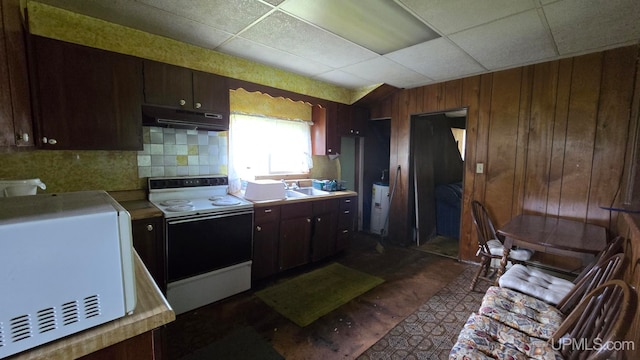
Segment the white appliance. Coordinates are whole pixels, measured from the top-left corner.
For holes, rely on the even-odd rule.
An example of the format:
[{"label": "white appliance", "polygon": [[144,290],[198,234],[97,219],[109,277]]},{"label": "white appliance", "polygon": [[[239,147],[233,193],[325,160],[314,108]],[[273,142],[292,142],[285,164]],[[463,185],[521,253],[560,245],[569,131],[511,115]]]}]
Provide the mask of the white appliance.
[{"label": "white appliance", "polygon": [[34,178],[32,179],[13,180],[9,179],[0,179],[0,197],[20,196],[29,195],[36,195],[38,187],[45,191],[46,185],[38,178]]},{"label": "white appliance", "polygon": [[249,201],[228,194],[228,178],[224,175],[210,175],[206,176],[148,178],[149,200],[164,213],[167,273],[167,299],[177,315],[245,291],[251,288],[251,281],[253,218],[253,203]]},{"label": "white appliance", "polygon": [[372,193],[371,215],[370,224],[370,233],[381,234],[384,229],[386,233],[386,222],[389,209],[389,185],[378,183],[373,184]]},{"label": "white appliance", "polygon": [[104,191],[76,192],[0,198],[0,290],[0,359],[5,357],[124,316],[134,310],[136,302],[135,281],[132,252],[131,222],[129,213]]}]

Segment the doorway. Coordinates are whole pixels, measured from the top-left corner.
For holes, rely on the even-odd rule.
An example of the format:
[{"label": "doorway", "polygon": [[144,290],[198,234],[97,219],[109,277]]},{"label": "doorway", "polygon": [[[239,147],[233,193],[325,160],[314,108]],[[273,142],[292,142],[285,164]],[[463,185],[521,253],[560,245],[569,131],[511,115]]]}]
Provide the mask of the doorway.
[{"label": "doorway", "polygon": [[444,112],[415,115],[411,117],[410,170],[410,191],[414,196],[410,199],[412,203],[414,231],[414,245],[421,250],[457,259],[459,255],[460,222],[462,210],[462,197],[464,166],[464,155],[466,139],[466,108]]},{"label": "doorway", "polygon": [[[371,233],[371,224],[372,207],[375,206],[373,199],[373,194],[374,184],[378,184],[384,186],[389,184],[389,167],[390,151],[391,121],[388,117],[381,119],[372,119],[367,122],[367,135],[364,141],[362,155],[362,186],[361,190],[362,206],[362,230]],[[380,226],[374,224],[374,229]]]}]

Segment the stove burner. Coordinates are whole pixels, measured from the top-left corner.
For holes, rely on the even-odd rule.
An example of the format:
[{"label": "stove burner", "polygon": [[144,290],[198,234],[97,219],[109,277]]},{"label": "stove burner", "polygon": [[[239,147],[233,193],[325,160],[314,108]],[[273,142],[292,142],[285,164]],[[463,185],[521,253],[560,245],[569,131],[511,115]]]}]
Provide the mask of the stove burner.
[{"label": "stove burner", "polygon": [[171,206],[171,207],[179,205],[187,205],[192,206],[192,202],[190,200],[184,199],[170,199],[172,200],[167,200],[160,202],[160,205],[165,206]]},{"label": "stove burner", "polygon": [[211,200],[213,205],[220,206],[228,206],[240,204],[240,200],[230,197],[213,197],[209,199]]},{"label": "stove burner", "polygon": [[185,204],[183,205],[176,205],[170,206],[165,209],[168,211],[175,212],[179,212],[192,210],[194,209],[194,205],[190,204]]}]

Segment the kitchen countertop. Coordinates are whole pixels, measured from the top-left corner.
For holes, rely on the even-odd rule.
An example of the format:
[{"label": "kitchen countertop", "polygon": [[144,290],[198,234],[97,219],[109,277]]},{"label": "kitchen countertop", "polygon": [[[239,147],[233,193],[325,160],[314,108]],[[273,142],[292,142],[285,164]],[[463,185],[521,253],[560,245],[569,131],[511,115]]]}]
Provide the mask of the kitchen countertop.
[{"label": "kitchen countertop", "polygon": [[[251,201],[254,203],[254,207],[261,207],[279,205],[294,203],[299,202],[314,201],[332,199],[355,196],[359,195],[357,192],[348,190],[343,190],[341,191],[337,191],[331,192],[327,195],[321,195],[301,197],[295,197],[283,199],[274,200],[256,201]],[[242,197],[242,194],[232,194],[235,196]]]},{"label": "kitchen countertop", "polygon": [[75,359],[152,330],[175,320],[175,313],[154,282],[138,255],[134,251],[134,266],[136,277],[136,290],[137,302],[133,313],[112,321],[42,345],[7,358],[7,360],[30,359]]}]

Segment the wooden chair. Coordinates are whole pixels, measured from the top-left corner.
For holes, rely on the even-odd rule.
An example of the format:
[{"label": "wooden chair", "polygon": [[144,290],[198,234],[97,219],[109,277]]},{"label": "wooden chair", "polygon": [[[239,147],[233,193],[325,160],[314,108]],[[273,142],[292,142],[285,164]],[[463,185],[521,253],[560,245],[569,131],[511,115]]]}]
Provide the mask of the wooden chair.
[{"label": "wooden chair", "polygon": [[596,266],[604,264],[613,256],[621,252],[624,240],[620,235],[611,241],[594,259],[590,264],[586,266],[578,276],[572,281],[557,277],[551,275],[534,268],[518,264],[510,268],[500,277],[499,282],[500,287],[508,288],[537,298],[554,305],[558,305],[561,300],[588,274],[590,270]]},{"label": "wooden chair", "polygon": [[[481,264],[472,281],[470,288],[473,292],[479,279],[488,281],[492,281],[497,271],[497,267],[492,267],[492,260],[498,260],[502,258],[504,250],[503,243],[504,239],[497,234],[491,219],[484,205],[478,201],[475,200],[471,202],[473,222],[477,230],[479,247],[476,255],[481,256]],[[510,253],[509,260],[513,263],[523,263],[530,259],[534,252],[527,249],[517,249],[513,248]]]},{"label": "wooden chair", "polygon": [[612,280],[598,287],[588,294],[568,316],[559,328],[554,336],[550,341],[556,349],[559,349],[564,359],[587,359],[591,360],[608,359],[615,347],[609,345],[621,345],[616,343],[623,339],[635,314],[637,305],[637,293],[625,282],[621,280]]},{"label": "wooden chair", "polygon": [[548,339],[553,336],[564,320],[589,293],[600,285],[617,278],[622,274],[626,266],[626,260],[624,254],[620,253],[610,257],[606,262],[594,265],[559,303],[555,306],[531,296],[507,288],[497,287],[490,287],[483,298],[478,314],[484,315],[510,327],[537,338]]}]

